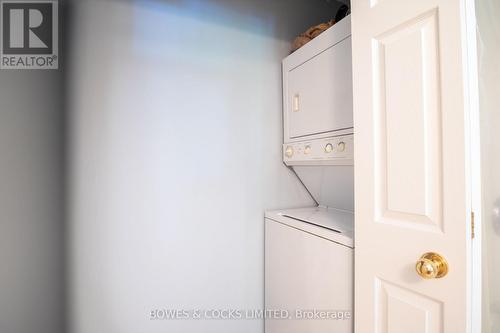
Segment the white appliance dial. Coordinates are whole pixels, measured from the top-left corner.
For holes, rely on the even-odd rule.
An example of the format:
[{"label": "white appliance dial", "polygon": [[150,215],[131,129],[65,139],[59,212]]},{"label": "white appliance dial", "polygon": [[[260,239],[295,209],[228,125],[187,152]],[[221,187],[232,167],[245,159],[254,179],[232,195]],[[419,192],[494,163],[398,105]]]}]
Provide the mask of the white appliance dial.
[{"label": "white appliance dial", "polygon": [[342,141],[338,143],[337,148],[339,152],[344,152],[346,148],[346,146],[345,142],[342,142]]},{"label": "white appliance dial", "polygon": [[307,145],[306,147],[305,145],[304,152],[306,154],[310,154],[311,150],[311,146]]},{"label": "white appliance dial", "polygon": [[291,158],[293,156],[294,152],[293,147],[289,146],[288,145],[285,151],[285,155],[289,158]]},{"label": "white appliance dial", "polygon": [[333,150],[333,145],[330,143],[328,143],[325,147],[325,152],[327,153],[331,153]]}]

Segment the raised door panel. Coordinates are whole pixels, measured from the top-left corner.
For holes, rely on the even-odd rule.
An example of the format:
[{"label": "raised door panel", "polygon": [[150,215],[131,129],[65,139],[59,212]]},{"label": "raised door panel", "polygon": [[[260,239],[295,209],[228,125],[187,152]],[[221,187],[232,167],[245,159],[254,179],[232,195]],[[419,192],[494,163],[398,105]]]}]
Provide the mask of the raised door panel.
[{"label": "raised door panel", "polygon": [[438,46],[437,11],[433,10],[374,38],[372,44],[374,79],[375,142],[377,151],[376,162],[377,177],[375,221],[393,223],[403,227],[425,228],[429,230],[439,231],[442,226],[442,174],[441,147],[442,136],[439,79],[439,65],[440,59]]},{"label": "raised door panel", "polygon": [[377,323],[378,321],[377,333],[443,333],[442,316],[442,302],[438,301],[385,281],[378,279],[376,281],[376,291],[379,304],[376,309]]}]

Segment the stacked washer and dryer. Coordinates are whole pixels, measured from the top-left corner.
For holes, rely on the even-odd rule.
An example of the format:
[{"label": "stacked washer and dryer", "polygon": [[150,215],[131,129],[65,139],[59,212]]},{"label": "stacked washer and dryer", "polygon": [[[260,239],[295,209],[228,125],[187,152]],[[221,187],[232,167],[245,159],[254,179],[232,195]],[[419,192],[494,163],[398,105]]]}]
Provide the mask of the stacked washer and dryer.
[{"label": "stacked washer and dryer", "polygon": [[296,173],[317,204],[313,207],[270,211],[265,214],[266,243],[265,284],[265,301],[267,310],[286,310],[290,318],[267,318],[265,323],[266,333],[345,333],[353,331],[353,312],[354,208],[354,183],[351,43],[350,15],[283,60],[284,129],[283,162]]}]

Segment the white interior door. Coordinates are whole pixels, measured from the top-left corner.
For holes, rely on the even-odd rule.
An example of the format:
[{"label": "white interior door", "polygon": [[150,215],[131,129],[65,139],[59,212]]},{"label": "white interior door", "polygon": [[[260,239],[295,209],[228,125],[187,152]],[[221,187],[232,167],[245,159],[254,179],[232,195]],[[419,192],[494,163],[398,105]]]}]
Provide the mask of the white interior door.
[{"label": "white interior door", "polygon": [[[355,272],[355,328],[357,333],[462,333],[469,332],[470,326],[471,171],[470,166],[470,78],[472,69],[468,62],[471,55],[467,29],[472,21],[466,22],[474,15],[470,0],[352,0],[353,75],[354,97],[356,213]],[[416,262],[425,252],[435,252],[447,260],[449,271],[444,277],[424,279],[415,270]],[[429,274],[439,270],[438,262],[426,260],[421,269]]]}]

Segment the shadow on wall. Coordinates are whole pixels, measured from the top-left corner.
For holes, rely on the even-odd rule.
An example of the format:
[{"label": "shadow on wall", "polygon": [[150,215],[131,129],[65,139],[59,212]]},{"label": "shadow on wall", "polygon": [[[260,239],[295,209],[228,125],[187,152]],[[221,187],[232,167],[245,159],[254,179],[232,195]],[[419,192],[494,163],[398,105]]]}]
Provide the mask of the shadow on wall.
[{"label": "shadow on wall", "polygon": [[[191,28],[194,26],[199,27],[200,23],[228,31],[233,30],[284,41],[291,43],[294,38],[312,26],[332,19],[344,0],[309,0],[311,11],[304,12],[304,0],[259,1],[257,6],[255,1],[208,0],[148,0],[144,1],[124,0],[107,0],[106,2],[121,8],[122,13],[117,13],[108,19],[111,25],[118,18],[120,26],[129,31],[123,31],[123,35],[134,34],[137,52],[166,52],[169,48],[169,44],[178,47],[194,45],[203,46],[207,53],[212,53],[214,49],[219,51],[214,55],[223,57],[228,54],[233,54],[231,49],[233,42],[222,35],[206,36],[212,29],[201,30]],[[242,57],[248,56],[252,54],[253,45],[247,45],[239,50]],[[157,43],[157,49],[151,49],[151,42],[163,41],[166,35],[169,40],[168,44]],[[170,21],[164,20],[166,14],[177,19]],[[291,24],[283,24],[285,18]],[[133,8],[133,12],[129,12],[129,8]],[[91,2],[96,0],[86,0]],[[143,20],[147,17],[148,21]]]},{"label": "shadow on wall", "polygon": [[[188,1],[164,0],[133,1],[127,0],[114,0],[118,4],[123,2],[121,20],[129,16],[130,23],[117,22],[121,27],[130,30],[122,32],[126,36],[133,36],[132,50],[126,50],[140,57],[164,59],[170,55],[176,55],[169,60],[174,64],[179,61],[179,50],[183,49],[183,57],[192,62],[195,68],[217,65],[224,66],[228,63],[241,62],[244,66],[247,61],[251,63],[258,59],[267,59],[271,56],[281,58],[284,50],[273,48],[262,48],[262,39],[282,40],[288,51],[294,38],[312,26],[332,19],[341,5],[337,0],[309,0],[311,11],[304,11],[304,0],[260,1],[258,5],[253,1],[209,0],[192,0]],[[255,43],[242,43],[237,40],[236,35],[241,42],[242,33]],[[118,37],[116,48],[121,49],[120,41]],[[213,34],[213,31],[220,31],[220,34]]]},{"label": "shadow on wall", "polygon": [[[181,16],[187,16],[199,21],[209,21],[214,24],[227,26],[233,29],[245,30],[251,33],[268,35],[271,31],[272,37],[289,41],[312,25],[332,19],[340,6],[340,2],[333,0],[315,0],[309,1],[314,10],[309,13],[305,13],[296,8],[303,8],[304,0],[259,1],[258,5],[253,1],[209,0],[189,0],[185,1],[177,0],[160,0],[158,1],[136,1],[137,6],[148,8],[158,12],[169,12]],[[276,24],[277,18],[285,12],[290,22],[301,22],[304,26],[297,31],[297,24],[283,25]],[[189,26],[180,26],[176,29],[178,38],[182,38],[184,32],[189,31]],[[213,42],[218,43],[218,36],[213,36]]]}]

